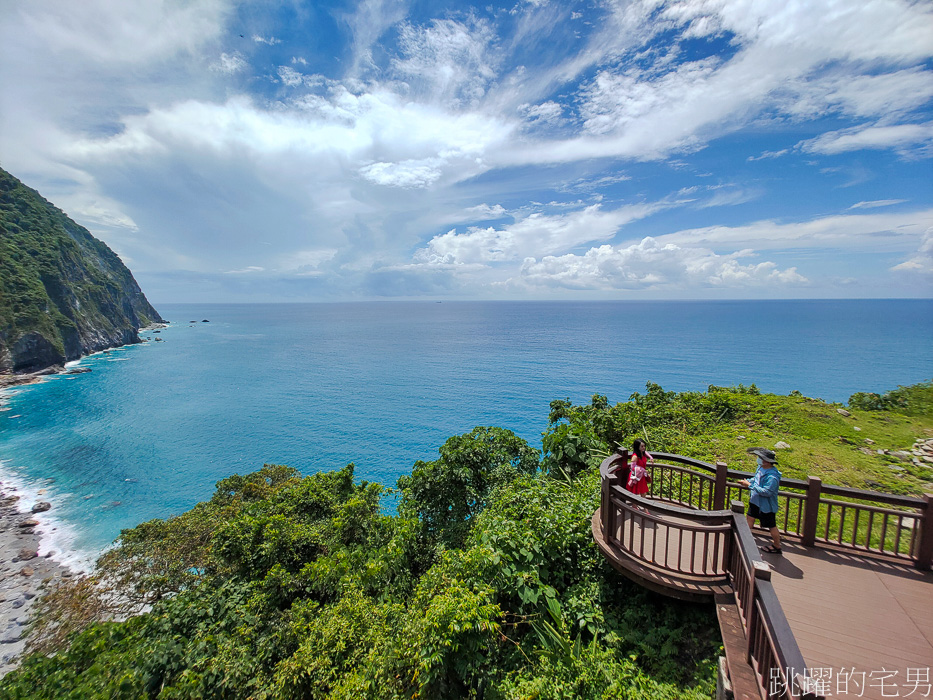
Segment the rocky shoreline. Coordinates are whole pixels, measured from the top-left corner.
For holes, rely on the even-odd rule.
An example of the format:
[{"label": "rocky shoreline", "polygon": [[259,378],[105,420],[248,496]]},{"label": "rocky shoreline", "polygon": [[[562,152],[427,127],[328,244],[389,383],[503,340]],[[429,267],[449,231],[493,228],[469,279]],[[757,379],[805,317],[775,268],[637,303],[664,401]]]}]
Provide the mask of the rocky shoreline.
[{"label": "rocky shoreline", "polygon": [[[17,373],[8,371],[0,372],[0,390],[16,386],[32,384],[41,381],[48,376],[58,374],[76,374],[92,371],[87,368],[78,368],[68,369],[62,364],[53,364],[42,369],[32,372]],[[87,353],[76,359],[83,359],[91,355],[130,345],[148,342],[147,338],[138,338],[138,333],[150,331],[158,331],[167,327],[170,322],[167,321],[152,323],[137,330],[137,338],[134,342],[113,344],[104,346],[93,352]]]},{"label": "rocky shoreline", "polygon": [[55,365],[37,372],[17,374],[11,373],[0,373],[0,390],[14,386],[32,384],[40,381],[47,376],[60,373],[65,371],[64,366],[59,365]]},{"label": "rocky shoreline", "polygon": [[[20,511],[16,486],[0,482],[0,678],[18,665],[18,657],[26,646],[29,622],[34,603],[46,588],[77,573],[52,558],[56,553],[51,551],[39,554],[42,536],[50,525],[41,521],[41,513],[51,508],[51,504],[36,503],[32,513]],[[67,368],[61,365],[53,365],[32,373],[0,373],[0,406],[3,402],[3,389],[40,382],[48,376],[56,374],[74,374],[92,371],[87,368]],[[140,332],[164,329],[168,322],[157,322],[138,330]]]},{"label": "rocky shoreline", "polygon": [[[73,571],[51,558],[55,552],[49,552],[39,555],[40,540],[48,525],[42,522],[31,513],[21,512],[18,507],[19,498],[13,487],[0,483],[0,677],[17,666],[19,656],[25,648],[29,620],[34,603],[47,587],[74,575]],[[42,512],[47,504],[40,503],[33,507],[37,513]]]}]

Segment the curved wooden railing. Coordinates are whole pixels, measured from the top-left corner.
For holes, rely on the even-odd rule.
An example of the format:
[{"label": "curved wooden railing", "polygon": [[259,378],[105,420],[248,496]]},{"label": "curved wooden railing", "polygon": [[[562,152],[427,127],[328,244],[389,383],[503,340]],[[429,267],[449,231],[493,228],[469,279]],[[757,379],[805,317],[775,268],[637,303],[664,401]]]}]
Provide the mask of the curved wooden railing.
[{"label": "curved wooden railing", "polygon": [[611,459],[604,462],[601,469],[603,480],[601,514],[602,536],[606,544],[655,572],[685,582],[708,586],[728,584],[728,562],[730,557],[732,512],[728,510],[705,511],[657,502],[648,497],[637,496],[624,488],[612,474],[614,463]]}]

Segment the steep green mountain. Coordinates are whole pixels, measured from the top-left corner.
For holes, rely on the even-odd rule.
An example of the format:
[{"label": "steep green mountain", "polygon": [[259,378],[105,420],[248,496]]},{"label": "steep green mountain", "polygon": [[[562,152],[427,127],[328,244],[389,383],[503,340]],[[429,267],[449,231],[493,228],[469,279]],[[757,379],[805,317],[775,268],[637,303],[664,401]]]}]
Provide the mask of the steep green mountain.
[{"label": "steep green mountain", "polygon": [[0,373],[36,371],[107,348],[139,342],[138,328],[163,320],[145,297],[130,271],[113,251],[36,192],[0,168]]}]

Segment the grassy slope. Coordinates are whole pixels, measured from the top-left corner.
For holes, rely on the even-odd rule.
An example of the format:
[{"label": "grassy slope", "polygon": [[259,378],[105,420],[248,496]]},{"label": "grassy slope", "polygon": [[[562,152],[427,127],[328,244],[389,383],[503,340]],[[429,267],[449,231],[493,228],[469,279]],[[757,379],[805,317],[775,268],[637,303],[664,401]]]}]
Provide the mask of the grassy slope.
[{"label": "grassy slope", "polygon": [[[916,439],[933,437],[933,415],[911,416],[894,412],[847,409],[851,415],[847,417],[837,412],[841,404],[831,404],[801,396],[762,395],[748,397],[746,413],[701,435],[683,435],[681,454],[699,457],[712,462],[723,461],[735,469],[754,471],[754,461],[744,452],[750,445],[772,448],[780,441],[788,443],[791,449],[778,450],[781,471],[785,477],[805,479],[809,475],[820,477],[824,483],[903,494],[919,495],[933,489],[933,468],[915,466],[890,455],[877,455],[877,449],[892,451],[909,450]],[[891,465],[902,467],[904,471],[892,470]]]}]

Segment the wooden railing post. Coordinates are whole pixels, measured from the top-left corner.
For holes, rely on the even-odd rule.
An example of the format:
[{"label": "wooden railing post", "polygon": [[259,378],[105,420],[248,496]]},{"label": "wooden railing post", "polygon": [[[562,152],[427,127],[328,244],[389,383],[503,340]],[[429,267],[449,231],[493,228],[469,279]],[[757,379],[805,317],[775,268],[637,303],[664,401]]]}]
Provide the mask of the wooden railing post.
[{"label": "wooden railing post", "polygon": [[816,537],[817,526],[819,515],[820,498],[822,487],[822,483],[819,477],[808,476],[806,502],[802,532],[802,545],[809,547],[814,546]]},{"label": "wooden railing post", "polygon": [[714,489],[713,510],[721,510],[725,508],[725,503],[727,486],[728,472],[728,468],[726,462],[716,462],[716,473]]},{"label": "wooden railing post", "polygon": [[930,570],[933,563],[933,494],[928,493],[924,495],[924,506],[920,524],[919,542],[917,553],[916,568],[923,570]]},{"label": "wooden railing post", "polygon": [[748,611],[746,615],[746,661],[751,664],[753,655],[755,651],[753,647],[756,635],[753,634],[752,628],[755,623],[757,606],[755,604],[755,591],[757,584],[757,580],[763,580],[770,581],[771,575],[771,570],[767,563],[761,560],[752,562],[753,568],[752,574],[749,578],[748,589]]},{"label": "wooden railing post", "polygon": [[608,523],[610,503],[610,491],[613,479],[610,477],[602,480],[601,487],[601,493],[600,516],[603,539],[608,542]]}]

